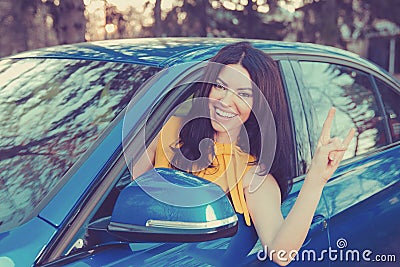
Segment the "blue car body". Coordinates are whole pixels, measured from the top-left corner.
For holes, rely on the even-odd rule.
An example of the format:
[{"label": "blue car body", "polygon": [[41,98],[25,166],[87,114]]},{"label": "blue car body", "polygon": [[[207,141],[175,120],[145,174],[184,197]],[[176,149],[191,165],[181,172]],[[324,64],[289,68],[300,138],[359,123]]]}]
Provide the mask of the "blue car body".
[{"label": "blue car body", "polygon": [[[207,255],[200,255],[194,262],[185,254],[194,247],[192,243],[136,243],[119,242],[99,244],[92,248],[71,253],[55,251],[59,243],[74,243],[74,237],[64,234],[72,228],[85,229],[85,214],[81,212],[102,184],[107,173],[112,170],[123,151],[123,136],[124,122],[121,114],[114,118],[92,144],[43,196],[40,202],[20,222],[0,233],[0,266],[64,265],[70,266],[166,266],[207,265]],[[310,230],[302,249],[314,249],[319,256],[322,250],[351,248],[363,251],[370,249],[374,254],[391,255],[400,256],[400,231],[398,227],[400,220],[400,142],[395,139],[389,128],[389,123],[385,122],[384,134],[387,143],[363,154],[351,157],[343,163],[325,187]],[[14,61],[31,59],[72,60],[108,62],[140,65],[169,70],[144,91],[131,107],[130,126],[137,127],[153,106],[163,99],[167,85],[179,78],[183,70],[170,68],[179,64],[209,60],[222,46],[239,40],[235,39],[166,38],[160,39],[120,40],[59,46],[17,54],[2,61]],[[272,55],[279,64],[290,104],[294,144],[293,155],[297,160],[293,169],[295,178],[292,190],[282,206],[282,211],[285,217],[293,204],[304,180],[306,166],[310,160],[315,141],[311,130],[316,122],[311,122],[313,108],[309,106],[303,93],[305,86],[300,80],[301,72],[296,62],[304,57],[315,62],[327,61],[361,70],[382,81],[400,95],[400,84],[383,70],[372,63],[352,53],[320,45],[254,40],[253,45]],[[324,259],[293,262],[290,266],[343,266],[368,264],[365,260],[353,261],[329,257],[325,254]],[[259,259],[259,252],[262,248],[259,242],[239,265],[266,266],[273,263]],[[210,257],[222,255],[229,238],[199,244],[204,251],[210,249]],[[339,240],[349,242],[346,246],[339,245]],[[297,154],[302,154],[303,167]],[[385,114],[382,120],[389,120]],[[205,258],[203,264],[198,258]],[[385,265],[395,264],[393,260]],[[221,262],[223,267],[229,262]],[[383,104],[379,101],[381,109]]]}]

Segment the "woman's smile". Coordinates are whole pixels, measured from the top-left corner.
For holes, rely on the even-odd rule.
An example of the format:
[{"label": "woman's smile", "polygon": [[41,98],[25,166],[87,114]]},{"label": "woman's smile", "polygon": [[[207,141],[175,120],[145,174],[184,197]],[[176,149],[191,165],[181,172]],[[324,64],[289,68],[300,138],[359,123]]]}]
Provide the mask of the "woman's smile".
[{"label": "woman's smile", "polygon": [[215,113],[220,117],[224,119],[228,119],[235,118],[233,117],[237,116],[237,114],[229,112],[230,111],[225,111],[219,108],[215,107],[214,106],[215,110]]}]

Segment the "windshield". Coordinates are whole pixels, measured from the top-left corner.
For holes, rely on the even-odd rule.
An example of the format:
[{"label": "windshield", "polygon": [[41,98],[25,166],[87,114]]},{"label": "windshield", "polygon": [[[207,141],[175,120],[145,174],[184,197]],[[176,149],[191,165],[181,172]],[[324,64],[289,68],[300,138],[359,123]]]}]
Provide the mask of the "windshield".
[{"label": "windshield", "polygon": [[24,59],[20,60],[0,60],[0,112],[1,116],[0,127],[0,233],[24,222],[34,208],[46,194],[48,194],[66,172],[79,158],[97,138],[102,131],[126,106],[142,84],[159,70],[155,67],[109,62],[57,59]]}]

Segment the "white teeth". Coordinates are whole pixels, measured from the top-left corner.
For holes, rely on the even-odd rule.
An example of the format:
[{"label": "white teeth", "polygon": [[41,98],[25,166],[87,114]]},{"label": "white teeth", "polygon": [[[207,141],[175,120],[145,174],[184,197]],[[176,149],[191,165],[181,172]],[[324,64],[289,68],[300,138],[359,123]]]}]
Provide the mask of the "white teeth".
[{"label": "white teeth", "polygon": [[227,118],[232,118],[236,116],[236,114],[232,113],[225,112],[217,108],[215,108],[215,111],[219,116]]}]

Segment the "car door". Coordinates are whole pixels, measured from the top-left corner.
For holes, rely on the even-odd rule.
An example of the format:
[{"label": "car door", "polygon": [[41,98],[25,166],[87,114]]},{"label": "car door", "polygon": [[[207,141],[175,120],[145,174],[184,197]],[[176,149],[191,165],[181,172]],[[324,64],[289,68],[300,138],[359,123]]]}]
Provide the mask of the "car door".
[{"label": "car door", "polygon": [[[187,265],[196,266],[206,266],[210,264],[210,260],[218,260],[230,242],[230,238],[223,238],[212,241],[197,243],[171,243],[149,242],[133,243],[112,241],[108,242],[100,237],[91,236],[88,230],[90,224],[97,218],[108,215],[112,212],[113,206],[120,190],[130,182],[130,174],[123,155],[121,154],[118,159],[114,159],[112,168],[104,174],[88,193],[84,204],[80,206],[76,216],[70,219],[60,238],[55,240],[46,252],[47,264],[45,260],[41,263],[48,266],[60,264],[71,266],[78,266],[83,263],[92,266],[104,265],[108,266],[115,265],[129,266],[133,265],[148,266],[172,265],[181,266]],[[151,140],[151,136],[155,136],[155,131],[160,129],[163,119],[178,103],[190,96],[184,93],[184,87],[170,87],[166,90],[165,80],[160,79],[145,95],[151,93],[154,103],[153,113],[150,108],[152,104],[144,105],[144,101],[135,104],[126,114],[138,114],[139,109],[143,114],[150,114],[153,118],[148,121],[147,135],[146,140]],[[327,213],[325,204],[321,201],[312,229],[305,244],[304,248],[325,248],[328,244],[327,232],[325,230],[325,220]],[[274,264],[260,259],[259,252],[263,249],[259,242],[253,249],[242,264],[246,265],[250,264],[257,265]],[[294,202],[302,183],[302,179],[298,178],[290,195],[283,205],[282,210],[286,216]],[[288,82],[293,82],[293,73],[288,62],[281,65],[281,72],[290,75]],[[130,125],[136,134],[142,131],[144,126],[138,119],[135,124]],[[135,150],[144,145],[135,139],[130,147]],[[114,129],[110,129],[110,134],[119,129],[121,122],[116,122]],[[298,93],[293,96],[293,101],[298,104],[300,100]],[[284,87],[290,87],[291,91],[296,92],[295,84],[291,84]],[[300,117],[302,122],[305,123],[305,116],[301,112]],[[297,126],[296,131],[303,131],[302,126]],[[300,141],[297,145],[307,149]],[[163,93],[160,88],[160,83],[164,89]],[[302,162],[306,159],[302,158],[298,160]],[[295,154],[295,147],[291,154]],[[188,74],[181,76],[187,78]],[[300,155],[305,155],[303,150]]]},{"label": "car door", "polygon": [[[90,231],[92,223],[99,219],[110,215],[120,192],[131,180],[131,176],[127,162],[143,153],[144,143],[152,140],[160,129],[166,116],[179,104],[189,98],[193,91],[185,90],[189,81],[182,81],[191,75],[198,77],[188,70],[194,64],[190,64],[186,66],[172,67],[156,75],[153,80],[146,83],[147,88],[141,90],[141,94],[136,95],[129,105],[127,110],[116,119],[105,132],[97,145],[103,149],[94,149],[92,154],[89,158],[103,156],[108,149],[107,155],[111,156],[93,183],[86,191],[80,203],[71,212],[71,216],[65,219],[58,232],[40,258],[38,264],[45,266],[56,266],[60,265],[79,266],[83,264],[94,266],[102,266],[106,265],[123,266],[185,265],[187,263],[197,266],[203,263],[196,257],[189,256],[187,251],[194,249],[193,245],[197,245],[202,249],[215,251],[214,255],[221,253],[229,242],[229,238],[219,239],[212,242],[192,243],[162,243],[154,241],[147,242],[124,242],[108,239],[106,237],[94,234]],[[183,86],[178,86],[176,76],[180,76]]]},{"label": "car door", "polygon": [[344,161],[324,188],[323,193],[329,213],[328,226],[330,246],[328,256],[332,266],[363,266],[373,262],[386,261],[387,266],[393,266],[393,259],[398,256],[400,236],[398,226],[400,207],[399,199],[400,185],[400,149],[398,141],[398,126],[399,86],[384,75],[356,63],[338,59],[327,59],[320,57],[305,56],[296,58],[292,63],[300,88],[304,107],[307,111],[307,123],[310,134],[311,145],[314,149],[321,127],[330,107],[334,106],[337,110],[332,128],[332,135],[344,138],[350,128],[356,128],[356,134],[344,156]]}]

